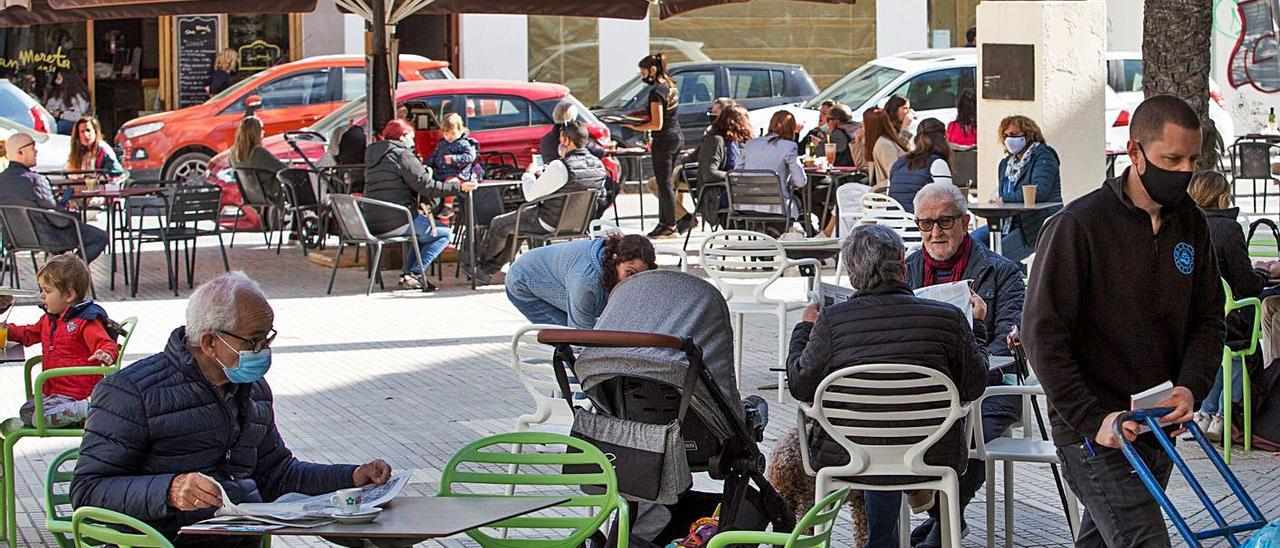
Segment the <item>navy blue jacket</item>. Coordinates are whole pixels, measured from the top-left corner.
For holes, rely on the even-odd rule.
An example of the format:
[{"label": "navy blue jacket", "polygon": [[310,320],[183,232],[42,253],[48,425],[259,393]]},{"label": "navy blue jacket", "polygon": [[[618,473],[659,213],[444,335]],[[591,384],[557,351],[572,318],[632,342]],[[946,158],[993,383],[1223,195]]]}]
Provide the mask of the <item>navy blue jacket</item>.
[{"label": "navy blue jacket", "polygon": [[[1009,181],[1005,176],[1005,169],[1012,156],[1008,155],[1000,162],[998,170],[1000,196],[1005,203],[1022,203],[1024,198],[1021,186],[1036,184],[1036,202],[1062,202],[1059,155],[1046,143],[1042,143],[1029,153],[1030,157],[1020,174],[1018,181]],[[1029,246],[1035,246],[1041,227],[1047,219],[1062,209],[1061,205],[1051,208],[1016,215],[1011,220],[1021,231],[1024,243]]]},{"label": "navy blue jacket", "polygon": [[352,487],[355,465],[323,465],[298,461],[286,447],[275,426],[271,391],[265,380],[237,387],[231,400],[237,408],[234,416],[218,388],[205,378],[186,346],[184,327],[173,331],[164,351],[134,363],[98,383],[91,398],[91,407],[70,493],[74,506],[97,506],[124,513],[148,523],[172,539],[181,527],[213,516],[214,508],[184,513],[167,505],[168,490],[175,475],[199,471],[218,480],[233,503],[271,501],[291,491],[311,495]]},{"label": "navy blue jacket", "polygon": [[[468,134],[464,134],[454,141],[450,142],[442,138],[426,163],[433,171],[436,181],[444,181],[451,177],[456,176],[465,181],[471,181],[474,177],[470,167],[477,160],[479,152],[479,143]],[[445,163],[445,157],[450,159],[450,163]]]},{"label": "navy blue jacket", "polygon": [[[988,334],[987,350],[989,355],[1010,356],[1011,352],[1007,345],[1007,337],[1015,326],[1020,326],[1027,285],[1017,264],[974,241],[961,279],[973,280],[973,288],[987,305],[987,315],[982,321]],[[915,289],[923,287],[925,250],[920,249],[905,258],[909,286]]]}]

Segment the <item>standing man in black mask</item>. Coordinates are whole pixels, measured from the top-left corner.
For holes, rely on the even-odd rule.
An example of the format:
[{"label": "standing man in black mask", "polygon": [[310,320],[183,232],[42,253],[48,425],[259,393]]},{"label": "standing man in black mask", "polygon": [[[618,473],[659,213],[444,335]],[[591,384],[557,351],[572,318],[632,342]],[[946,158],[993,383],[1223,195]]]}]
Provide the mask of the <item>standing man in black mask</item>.
[{"label": "standing man in black mask", "polygon": [[[1205,398],[1220,364],[1224,335],[1223,296],[1205,217],[1186,192],[1201,145],[1201,125],[1195,112],[1180,98],[1162,94],[1147,99],[1133,113],[1127,152],[1133,164],[1121,176],[1077,200],[1047,222],[1042,231],[1024,313],[1024,338],[1032,364],[1047,393],[1054,440],[1067,482],[1086,507],[1077,547],[1166,547],[1171,545],[1160,509],[1119,449],[1113,426],[1120,414],[1131,409],[1130,396],[1170,380],[1175,388],[1159,406],[1174,408],[1162,421],[1173,426],[1192,420],[1194,402]],[[1137,423],[1124,422],[1122,431],[1164,486],[1168,480],[1172,464],[1151,433],[1139,435]]]}]

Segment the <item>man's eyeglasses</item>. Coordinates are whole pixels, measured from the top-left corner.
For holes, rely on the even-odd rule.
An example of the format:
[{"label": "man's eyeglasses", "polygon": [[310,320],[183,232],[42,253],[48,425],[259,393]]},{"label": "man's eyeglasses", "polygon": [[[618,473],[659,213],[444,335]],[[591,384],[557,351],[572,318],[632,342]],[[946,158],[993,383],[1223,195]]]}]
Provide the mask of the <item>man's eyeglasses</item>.
[{"label": "man's eyeglasses", "polygon": [[964,215],[956,215],[954,216],[946,216],[935,219],[927,219],[917,218],[915,222],[918,228],[923,232],[931,232],[936,224],[944,230],[951,230],[955,225],[956,221]]},{"label": "man's eyeglasses", "polygon": [[269,347],[272,342],[278,333],[275,329],[271,329],[265,337],[260,339],[248,339],[227,331],[220,331],[224,334],[249,345],[251,350],[255,353],[260,352],[265,348]]}]

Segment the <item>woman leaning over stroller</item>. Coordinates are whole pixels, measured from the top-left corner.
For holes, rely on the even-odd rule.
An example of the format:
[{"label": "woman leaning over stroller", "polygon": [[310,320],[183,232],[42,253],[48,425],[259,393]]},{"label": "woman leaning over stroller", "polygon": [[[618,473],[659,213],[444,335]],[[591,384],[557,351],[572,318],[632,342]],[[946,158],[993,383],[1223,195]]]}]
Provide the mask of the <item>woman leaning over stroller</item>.
[{"label": "woman leaning over stroller", "polygon": [[[380,140],[368,146],[365,155],[365,194],[367,198],[388,202],[406,207],[412,212],[419,211],[419,197],[441,197],[471,191],[477,183],[452,179],[448,182],[433,181],[431,171],[423,166],[414,153],[414,130],[409,123],[401,119],[392,119],[383,129]],[[452,235],[448,227],[434,220],[426,208],[422,209],[408,226],[402,213],[385,207],[365,207],[365,218],[369,228],[375,234],[414,233],[420,248],[421,262],[416,265],[406,257],[399,283],[403,288],[432,290],[436,287],[427,281],[425,289],[417,277],[446,247]]]},{"label": "woman leaning over stroller", "polygon": [[631,275],[656,268],[654,248],[647,238],[638,235],[612,236],[602,239],[581,240],[533,249],[519,256],[510,268],[505,283],[507,296],[512,303],[531,323],[561,325],[576,329],[589,329],[594,327],[597,318],[603,311],[614,286]]}]

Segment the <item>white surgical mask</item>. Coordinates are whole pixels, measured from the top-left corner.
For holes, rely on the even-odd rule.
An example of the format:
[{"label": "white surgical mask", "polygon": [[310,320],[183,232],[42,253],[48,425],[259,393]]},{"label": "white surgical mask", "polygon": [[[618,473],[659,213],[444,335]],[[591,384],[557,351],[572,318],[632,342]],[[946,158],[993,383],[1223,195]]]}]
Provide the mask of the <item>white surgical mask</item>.
[{"label": "white surgical mask", "polygon": [[1024,135],[1020,137],[1006,137],[1004,142],[1006,147],[1010,153],[1016,155],[1023,151],[1027,144],[1027,139]]}]

